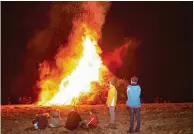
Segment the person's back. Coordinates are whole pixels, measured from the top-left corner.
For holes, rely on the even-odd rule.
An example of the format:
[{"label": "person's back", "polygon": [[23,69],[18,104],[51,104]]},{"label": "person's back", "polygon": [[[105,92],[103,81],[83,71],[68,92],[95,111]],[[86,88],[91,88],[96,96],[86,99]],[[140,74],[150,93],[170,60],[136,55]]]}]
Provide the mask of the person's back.
[{"label": "person's back", "polygon": [[57,127],[61,125],[60,111],[58,109],[53,111],[52,111],[50,115],[51,120],[50,127]]},{"label": "person's back", "polygon": [[67,128],[67,129],[72,131],[79,127],[79,123],[82,121],[81,116],[76,112],[78,111],[73,110],[68,114],[67,119],[65,124],[65,128]]},{"label": "person's back", "polygon": [[90,114],[88,118],[87,125],[88,127],[92,127],[93,128],[97,127],[97,126],[99,123],[99,121],[96,115],[94,115],[94,110],[90,110],[89,114]]},{"label": "person's back", "polygon": [[130,127],[128,131],[126,132],[132,133],[134,128],[134,114],[136,115],[137,125],[135,129],[136,132],[139,132],[140,130],[140,110],[141,104],[140,100],[141,88],[138,84],[137,86],[138,78],[134,76],[134,77],[131,78],[131,86],[130,84],[127,88],[127,96],[128,98],[126,104],[129,108],[130,118]]},{"label": "person's back", "polygon": [[134,107],[140,107],[141,103],[140,101],[141,87],[140,86],[136,84],[131,84],[133,85],[129,85],[127,88],[127,94],[128,98],[127,102],[127,106]]},{"label": "person's back", "polygon": [[41,129],[45,129],[47,127],[48,123],[48,119],[46,118],[49,118],[45,115],[41,116],[39,116],[38,119],[38,128]]},{"label": "person's back", "polygon": [[48,114],[46,113],[39,112],[39,114],[37,114],[35,118],[32,122],[32,124],[33,124],[35,129],[45,129],[47,127],[48,123]]}]

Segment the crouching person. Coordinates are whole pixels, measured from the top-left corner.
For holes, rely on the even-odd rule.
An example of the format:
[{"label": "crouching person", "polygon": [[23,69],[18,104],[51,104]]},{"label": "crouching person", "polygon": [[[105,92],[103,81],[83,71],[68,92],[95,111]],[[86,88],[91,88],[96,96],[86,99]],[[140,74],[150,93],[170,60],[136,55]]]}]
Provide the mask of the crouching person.
[{"label": "crouching person", "polygon": [[50,116],[50,122],[49,126],[53,128],[56,127],[60,127],[62,124],[61,120],[62,122],[62,120],[60,116],[60,111],[58,109],[54,109],[56,110],[51,111]]},{"label": "crouching person", "polygon": [[65,126],[64,127],[68,130],[72,131],[78,128],[83,128],[84,127],[84,123],[81,118],[80,113],[79,115],[78,110],[76,106],[74,106],[71,111],[68,115],[65,121]]},{"label": "crouching person", "polygon": [[49,115],[47,112],[46,114],[44,110],[40,110],[38,114],[37,113],[35,119],[33,119],[32,124],[33,124],[35,129],[45,129],[48,125],[48,119]]},{"label": "crouching person", "polygon": [[99,121],[96,115],[94,115],[95,111],[96,110],[92,109],[89,111],[89,115],[86,125],[87,128],[96,128],[98,126],[99,122]]}]

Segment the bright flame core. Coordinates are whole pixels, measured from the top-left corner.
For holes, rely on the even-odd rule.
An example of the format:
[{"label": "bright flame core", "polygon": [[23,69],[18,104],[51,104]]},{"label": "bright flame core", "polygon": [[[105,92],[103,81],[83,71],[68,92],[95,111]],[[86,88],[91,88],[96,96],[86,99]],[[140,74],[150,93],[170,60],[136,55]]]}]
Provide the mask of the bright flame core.
[{"label": "bright flame core", "polygon": [[[59,90],[50,101],[43,102],[44,104],[42,105],[58,104],[56,105],[67,104],[71,104],[73,99],[76,98],[78,98],[81,94],[82,93],[86,93],[90,92],[91,88],[91,82],[95,81],[99,81],[100,75],[100,69],[102,66],[102,61],[100,56],[99,55],[99,54],[101,51],[97,44],[97,43],[94,37],[93,36],[86,33],[86,35],[82,37],[83,54],[81,58],[80,58],[77,66],[71,74],[65,78],[61,80],[61,82],[59,86]],[[43,94],[41,95],[43,99],[44,93],[44,92],[42,92]],[[44,94],[47,95],[49,94]]]}]

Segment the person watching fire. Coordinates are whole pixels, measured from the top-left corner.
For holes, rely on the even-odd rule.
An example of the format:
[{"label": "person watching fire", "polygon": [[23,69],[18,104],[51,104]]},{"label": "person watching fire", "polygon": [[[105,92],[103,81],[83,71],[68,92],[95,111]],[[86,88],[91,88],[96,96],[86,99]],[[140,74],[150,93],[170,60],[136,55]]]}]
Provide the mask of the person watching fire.
[{"label": "person watching fire", "polygon": [[49,114],[44,111],[46,110],[41,109],[37,115],[36,113],[36,115],[32,121],[32,125],[33,124],[35,129],[45,129],[48,125],[48,120]]},{"label": "person watching fire", "polygon": [[97,112],[93,109],[90,109],[89,112],[89,116],[87,121],[86,122],[86,128],[96,128],[98,126],[99,122],[98,117],[94,114]]},{"label": "person watching fire", "polygon": [[74,131],[75,129],[83,127],[83,125],[85,125],[84,121],[82,121],[80,114],[78,112],[78,108],[75,106],[74,105],[71,111],[68,115],[65,121],[65,126],[64,126],[67,130]]},{"label": "person watching fire", "polygon": [[134,112],[136,115],[137,125],[135,131],[135,132],[139,132],[140,130],[140,114],[141,100],[140,102],[141,87],[136,83],[138,82],[138,78],[135,76],[131,78],[131,86],[130,84],[127,88],[127,99],[128,97],[126,104],[129,108],[130,118],[130,127],[128,131],[126,132],[131,133],[135,130],[133,130],[134,124]]},{"label": "person watching fire", "polygon": [[106,103],[109,108],[110,115],[111,119],[110,117],[110,122],[104,126],[107,126],[105,127],[116,128],[115,123],[115,109],[117,101],[117,91],[115,87],[116,80],[115,79],[110,82],[110,87],[108,93],[108,95]]},{"label": "person watching fire", "polygon": [[50,114],[50,122],[49,126],[53,128],[54,127],[58,127],[62,125],[62,120],[60,114],[60,110],[59,109],[55,109],[51,111]]}]

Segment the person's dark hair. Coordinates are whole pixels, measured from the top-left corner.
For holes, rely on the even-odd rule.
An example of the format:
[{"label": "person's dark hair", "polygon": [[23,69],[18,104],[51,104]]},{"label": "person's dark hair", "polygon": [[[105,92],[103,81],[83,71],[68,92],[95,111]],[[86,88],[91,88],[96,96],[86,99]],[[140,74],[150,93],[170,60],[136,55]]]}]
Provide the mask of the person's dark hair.
[{"label": "person's dark hair", "polygon": [[138,77],[134,76],[131,78],[131,81],[137,83],[138,81]]},{"label": "person's dark hair", "polygon": [[94,113],[96,113],[96,110],[94,109],[90,109],[89,112]]},{"label": "person's dark hair", "polygon": [[72,106],[72,109],[76,111],[78,110],[78,107],[76,106]]},{"label": "person's dark hair", "polygon": [[45,112],[45,110],[43,109],[41,109],[37,112],[40,114],[44,114]]},{"label": "person's dark hair", "polygon": [[113,85],[117,84],[116,83],[116,80],[117,79],[113,78],[110,83]]}]

